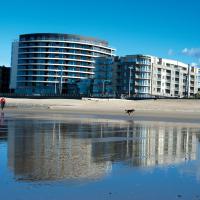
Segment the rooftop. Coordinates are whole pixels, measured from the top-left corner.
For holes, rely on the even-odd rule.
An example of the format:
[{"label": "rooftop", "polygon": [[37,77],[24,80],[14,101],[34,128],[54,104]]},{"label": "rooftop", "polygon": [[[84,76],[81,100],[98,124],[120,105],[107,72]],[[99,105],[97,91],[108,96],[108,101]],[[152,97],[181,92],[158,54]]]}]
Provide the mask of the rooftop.
[{"label": "rooftop", "polygon": [[108,42],[104,40],[97,39],[92,37],[87,37],[79,35],[74,34],[70,34],[54,33],[32,33],[28,34],[21,34],[20,37],[20,41],[24,41],[25,39],[31,37],[35,39],[33,40],[37,39],[48,40],[53,39],[57,39],[73,41],[82,41],[88,43],[94,43],[99,45],[99,44],[103,46],[108,46]]}]

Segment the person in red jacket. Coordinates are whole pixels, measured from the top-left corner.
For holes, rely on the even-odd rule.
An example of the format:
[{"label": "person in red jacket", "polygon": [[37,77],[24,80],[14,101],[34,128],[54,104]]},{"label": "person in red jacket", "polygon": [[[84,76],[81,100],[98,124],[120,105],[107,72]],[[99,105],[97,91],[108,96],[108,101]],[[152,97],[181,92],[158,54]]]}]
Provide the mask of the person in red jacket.
[{"label": "person in red jacket", "polygon": [[3,110],[6,102],[5,98],[2,97],[0,100],[1,108],[3,112]]}]

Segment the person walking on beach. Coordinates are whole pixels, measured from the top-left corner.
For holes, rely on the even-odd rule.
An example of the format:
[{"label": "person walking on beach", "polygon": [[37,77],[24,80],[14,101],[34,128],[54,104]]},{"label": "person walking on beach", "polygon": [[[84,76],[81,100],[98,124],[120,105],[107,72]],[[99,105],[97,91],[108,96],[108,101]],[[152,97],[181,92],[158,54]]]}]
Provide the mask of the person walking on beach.
[{"label": "person walking on beach", "polygon": [[5,98],[2,97],[0,100],[1,108],[3,112],[3,110],[6,102]]}]

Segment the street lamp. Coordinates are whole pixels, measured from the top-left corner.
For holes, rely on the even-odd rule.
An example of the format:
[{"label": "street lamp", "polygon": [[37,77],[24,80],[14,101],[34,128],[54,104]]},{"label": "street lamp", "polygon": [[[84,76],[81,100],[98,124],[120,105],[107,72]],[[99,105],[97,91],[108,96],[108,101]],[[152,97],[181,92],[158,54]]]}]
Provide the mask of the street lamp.
[{"label": "street lamp", "polygon": [[105,85],[106,82],[111,82],[108,80],[102,80],[103,84],[102,93],[102,95],[104,95]]},{"label": "street lamp", "polygon": [[131,79],[132,73],[131,72],[133,71],[131,71],[133,68],[133,66],[130,66],[129,69],[130,70],[129,73],[129,94],[128,92],[130,98],[130,93],[131,83]]},{"label": "street lamp", "polygon": [[63,66],[61,69],[60,83],[60,95],[62,95],[62,90],[63,86],[62,88],[63,84]]},{"label": "street lamp", "polygon": [[56,85],[56,79],[55,82],[54,88],[55,96],[57,92]]},{"label": "street lamp", "polygon": [[58,78],[58,74],[56,70],[55,81],[54,89],[55,95],[57,94],[57,86]]}]

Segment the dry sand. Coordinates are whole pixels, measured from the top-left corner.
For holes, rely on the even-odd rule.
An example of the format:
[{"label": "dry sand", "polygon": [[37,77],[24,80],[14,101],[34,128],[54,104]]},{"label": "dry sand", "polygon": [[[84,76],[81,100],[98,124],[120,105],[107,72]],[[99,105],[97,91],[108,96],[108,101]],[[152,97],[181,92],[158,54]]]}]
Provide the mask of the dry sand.
[{"label": "dry sand", "polygon": [[7,98],[6,110],[10,113],[41,113],[50,115],[67,114],[69,115],[86,117],[89,115],[95,118],[119,119],[126,120],[131,118],[125,113],[124,109],[130,109],[134,108],[136,110],[134,114],[134,119],[138,120],[155,121],[167,121],[176,122],[180,121],[186,123],[200,123],[200,100],[187,100],[173,99],[166,100],[162,99],[156,100],[145,100],[135,101],[131,100],[109,99],[85,99],[81,100],[67,99],[17,99]]},{"label": "dry sand", "polygon": [[28,108],[42,108],[46,109],[46,108],[58,110],[58,109],[65,110],[91,111],[106,112],[117,113],[122,112],[126,109],[130,109],[134,108],[137,111],[148,111],[177,112],[191,112],[200,113],[200,100],[182,100],[180,99],[174,100],[168,99],[170,100],[159,99],[161,100],[141,100],[135,101],[131,100],[109,99],[85,99],[81,100],[67,99],[19,99],[7,98],[7,107]]}]

